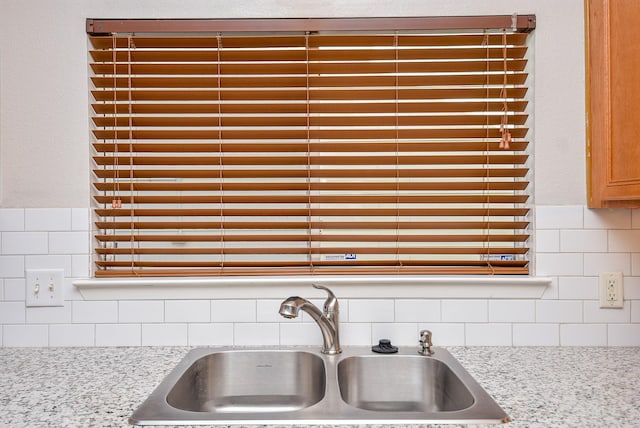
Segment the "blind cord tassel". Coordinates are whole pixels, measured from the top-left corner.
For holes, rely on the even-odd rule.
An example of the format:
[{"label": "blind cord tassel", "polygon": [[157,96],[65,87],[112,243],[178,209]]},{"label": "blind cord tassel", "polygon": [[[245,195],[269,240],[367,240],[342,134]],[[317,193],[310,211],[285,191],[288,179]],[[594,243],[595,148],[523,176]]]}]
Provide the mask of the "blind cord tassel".
[{"label": "blind cord tassel", "polygon": [[499,145],[499,149],[509,150],[512,137],[507,127],[508,121],[508,117],[507,113],[508,109],[507,102],[507,44],[506,31],[503,30],[502,40],[503,44],[502,50],[503,52],[503,86],[501,92],[501,97],[503,100],[503,116],[501,120],[500,129],[501,139]]}]

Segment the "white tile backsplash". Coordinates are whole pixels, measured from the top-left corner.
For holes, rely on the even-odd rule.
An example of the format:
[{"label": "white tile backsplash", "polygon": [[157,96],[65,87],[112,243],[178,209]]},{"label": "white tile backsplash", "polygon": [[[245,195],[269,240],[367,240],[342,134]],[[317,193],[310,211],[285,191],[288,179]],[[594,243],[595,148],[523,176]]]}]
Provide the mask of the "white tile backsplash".
[{"label": "white tile backsplash", "polygon": [[504,323],[485,323],[481,324],[471,323],[466,326],[465,342],[466,346],[512,346],[512,325]]},{"label": "white tile backsplash", "polygon": [[639,229],[640,227],[640,210],[638,209],[633,209],[631,210],[632,222],[631,227],[635,229]]},{"label": "white tile backsplash", "polygon": [[[381,338],[389,338],[398,345],[416,346],[420,329],[432,330],[435,346],[477,345],[550,346],[639,346],[640,324],[640,210],[613,209],[591,210],[583,206],[537,206],[535,210],[534,228],[535,274],[550,277],[552,282],[540,299],[398,299],[341,298],[341,341],[343,345],[371,345]],[[320,330],[306,313],[294,320],[286,320],[277,313],[283,298],[256,300],[253,296],[232,300],[86,301],[72,284],[74,278],[84,278],[90,275],[90,210],[86,208],[22,209],[0,209],[0,346],[105,346],[240,345],[244,346],[322,344]],[[25,269],[64,269],[64,307],[26,308],[24,304],[25,288]],[[598,301],[598,274],[604,271],[622,271],[625,276],[625,307],[621,309],[600,309]],[[321,308],[324,298],[310,299]]]},{"label": "white tile backsplash", "polygon": [[625,300],[640,300],[640,277],[630,277],[628,276],[623,278],[624,291],[623,294]]},{"label": "white tile backsplash", "polygon": [[584,276],[599,276],[600,272],[622,271],[625,276],[631,274],[631,259],[630,254],[620,253],[584,253]]},{"label": "white tile backsplash", "polygon": [[536,265],[536,270],[538,275],[547,276],[572,276],[583,275],[584,265],[584,254],[580,253],[541,253],[535,255]]},{"label": "white tile backsplash", "polygon": [[640,230],[608,230],[608,238],[609,244],[608,251],[616,253],[620,252],[629,253],[640,253]]},{"label": "white tile backsplash", "polygon": [[89,249],[89,236],[88,232],[75,231],[71,232],[49,232],[49,254],[87,254]]},{"label": "white tile backsplash", "polygon": [[542,229],[535,232],[535,251],[538,253],[556,253],[560,251],[560,230],[546,230]]},{"label": "white tile backsplash", "polygon": [[528,323],[524,324],[513,324],[513,346],[559,346],[560,342],[560,335],[559,324],[541,324]]},{"label": "white tile backsplash", "polygon": [[440,300],[428,300],[424,299],[418,300],[412,300],[403,299],[395,301],[395,322],[439,322],[441,319],[441,315]]},{"label": "white tile backsplash", "polygon": [[[276,300],[272,299],[260,300],[257,301],[256,310],[256,322],[271,322],[275,323],[287,321],[286,319],[279,314],[280,303],[288,296],[284,296],[282,300]],[[301,315],[293,319],[292,319],[287,322],[302,322]]]},{"label": "white tile backsplash", "polygon": [[280,330],[279,333],[281,345],[311,345],[322,346],[323,340],[319,327],[314,322],[301,322],[299,323],[280,323],[279,326]]},{"label": "white tile backsplash", "polygon": [[488,302],[485,300],[442,300],[442,322],[488,322]]},{"label": "white tile backsplash", "polygon": [[3,346],[12,347],[44,347],[49,346],[49,325],[3,325]]},{"label": "white tile backsplash", "polygon": [[167,300],[165,303],[165,322],[173,323],[184,322],[192,322],[196,323],[209,322],[211,319],[211,305],[209,300]]},{"label": "white tile backsplash", "polygon": [[561,278],[562,277],[553,276],[555,277],[551,277],[551,282],[545,289],[541,298],[542,299],[553,299],[557,300],[559,297],[559,278]]},{"label": "white tile backsplash", "polygon": [[353,299],[349,301],[349,322],[393,322],[395,313],[393,300],[381,299]]},{"label": "white tile backsplash", "polygon": [[20,209],[2,208],[0,211],[0,232],[11,231],[25,231],[24,216],[24,209]]},{"label": "white tile backsplash", "polygon": [[164,301],[118,301],[118,321],[122,323],[159,323],[164,322]]},{"label": "white tile backsplash", "polygon": [[560,327],[560,346],[607,346],[607,324],[562,324]]},{"label": "white tile backsplash", "polygon": [[186,346],[188,343],[188,324],[184,323],[177,324],[164,323],[160,324],[142,324],[142,336],[141,338],[142,346]]},{"label": "white tile backsplash", "polygon": [[11,302],[13,301],[6,301],[4,302],[0,302],[0,324],[16,324],[25,322],[25,302],[21,301]]},{"label": "white tile backsplash", "polygon": [[86,208],[73,208],[71,211],[71,229],[74,231],[88,231],[91,229],[90,220],[90,209]]},{"label": "white tile backsplash", "polygon": [[64,306],[56,307],[30,307],[26,308],[26,323],[31,324],[67,324],[72,322],[72,317],[71,302],[67,301]]},{"label": "white tile backsplash", "polygon": [[640,300],[636,300],[631,302],[631,322],[634,323],[640,323]]},{"label": "white tile backsplash", "polygon": [[432,341],[435,346],[465,346],[465,323],[420,323],[418,326],[418,330],[428,330],[432,332]]},{"label": "white tile backsplash", "polygon": [[90,265],[91,261],[90,256],[85,254],[75,254],[71,256],[72,267],[72,271],[71,276],[75,278],[86,278],[90,277],[91,273]]},{"label": "white tile backsplash", "polygon": [[95,325],[91,324],[54,324],[49,326],[49,345],[53,347],[78,347],[95,346]]},{"label": "white tile backsplash", "polygon": [[631,319],[631,302],[626,301],[623,308],[600,308],[599,300],[595,301],[584,301],[584,323],[630,323]]},{"label": "white tile backsplash", "polygon": [[536,206],[535,211],[536,229],[579,229],[583,228],[583,216],[583,206]]},{"label": "white tile backsplash", "polygon": [[280,341],[279,330],[279,323],[238,323],[234,325],[234,345],[242,346],[259,345],[263,345],[267,346],[272,345],[278,345]]},{"label": "white tile backsplash", "polygon": [[371,345],[374,345],[378,343],[380,339],[389,339],[394,346],[417,346],[419,337],[418,323],[394,322],[396,323],[372,323],[372,340]]},{"label": "white tile backsplash", "polygon": [[256,300],[213,300],[211,303],[211,320],[218,323],[223,322],[229,323],[238,322],[256,322]]},{"label": "white tile backsplash", "polygon": [[623,278],[624,286],[624,291],[623,295],[625,300],[640,300],[640,277],[632,277],[628,276],[625,278]]},{"label": "white tile backsplash", "polygon": [[494,300],[489,302],[489,322],[523,322],[535,322],[535,302],[530,300]]},{"label": "white tile backsplash", "polygon": [[591,300],[599,298],[599,288],[598,290],[599,281],[597,277],[559,277],[559,294],[558,298],[564,300]]},{"label": "white tile backsplash", "polygon": [[631,212],[637,210],[623,209],[590,209],[584,206],[584,229],[630,229],[632,216]]},{"label": "white tile backsplash", "polygon": [[4,287],[3,300],[10,301],[25,301],[25,288],[26,280],[21,278],[8,278],[4,280]]},{"label": "white tile backsplash", "polygon": [[2,255],[16,255],[39,254],[48,254],[48,236],[47,232],[2,232],[2,238],[1,242],[2,246],[1,251]]},{"label": "white tile backsplash", "polygon": [[[63,269],[65,277],[70,277],[72,273],[71,255],[25,255],[24,269]],[[24,278],[24,272],[20,275]]]},{"label": "white tile backsplash", "polygon": [[141,346],[141,324],[97,324],[95,327],[95,346]]},{"label": "white tile backsplash", "polygon": [[80,292],[77,287],[75,287],[73,283],[75,279],[66,277],[68,278],[64,278],[63,285],[64,287],[63,292],[63,296],[64,300],[72,301],[77,300],[84,300]]},{"label": "white tile backsplash", "polygon": [[632,275],[638,277],[640,277],[640,253],[635,253],[631,255],[632,263],[631,261],[632,267]]},{"label": "white tile backsplash", "polygon": [[73,323],[114,323],[118,322],[118,302],[112,301],[72,301],[72,319]]},{"label": "white tile backsplash", "polygon": [[229,346],[233,344],[233,323],[229,322],[230,323],[196,323],[188,325],[188,346],[209,346],[224,345]]},{"label": "white tile backsplash", "polygon": [[25,278],[25,265],[24,256],[20,255],[21,256],[0,256],[0,277],[5,278]]},{"label": "white tile backsplash", "polygon": [[64,231],[71,230],[71,209],[67,208],[27,208],[25,211],[25,230],[32,231]]},{"label": "white tile backsplash", "polygon": [[609,324],[607,333],[608,337],[608,346],[640,346],[640,324]]},{"label": "white tile backsplash", "polygon": [[536,302],[536,322],[541,323],[578,323],[583,322],[583,301],[566,301],[542,300]]},{"label": "white tile backsplash", "polygon": [[590,252],[607,252],[608,236],[606,230],[562,230],[560,233],[560,252],[576,253],[581,252],[585,253]]},{"label": "white tile backsplash", "polygon": [[369,346],[372,342],[372,329],[370,323],[355,323],[349,322],[340,324],[340,337],[341,345],[345,346],[349,345],[354,346]]}]

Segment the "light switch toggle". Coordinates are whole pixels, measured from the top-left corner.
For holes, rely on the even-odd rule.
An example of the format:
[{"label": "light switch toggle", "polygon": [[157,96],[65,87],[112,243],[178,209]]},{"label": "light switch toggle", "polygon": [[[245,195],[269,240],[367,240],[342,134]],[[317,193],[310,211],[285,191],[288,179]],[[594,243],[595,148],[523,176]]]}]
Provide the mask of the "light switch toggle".
[{"label": "light switch toggle", "polygon": [[31,269],[26,271],[27,289],[33,292],[26,292],[26,307],[43,306],[64,306],[63,291],[64,269]]}]

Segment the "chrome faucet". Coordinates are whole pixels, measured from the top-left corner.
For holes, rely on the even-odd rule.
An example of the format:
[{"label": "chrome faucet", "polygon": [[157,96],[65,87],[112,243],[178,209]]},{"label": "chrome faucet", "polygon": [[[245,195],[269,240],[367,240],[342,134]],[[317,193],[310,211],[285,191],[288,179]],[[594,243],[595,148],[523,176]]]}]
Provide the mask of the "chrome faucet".
[{"label": "chrome faucet", "polygon": [[420,331],[419,346],[418,352],[419,354],[428,356],[433,355],[432,345],[432,335],[431,331],[427,330]]},{"label": "chrome faucet", "polygon": [[298,296],[293,296],[288,298],[281,303],[279,313],[286,318],[293,318],[297,317],[300,310],[306,311],[318,325],[321,331],[323,339],[323,346],[321,352],[327,354],[337,354],[341,353],[339,341],[339,307],[338,300],[332,291],[326,287],[317,284],[313,284],[313,288],[325,290],[328,294],[328,296],[324,303],[323,311],[322,312],[313,304],[307,300]]}]

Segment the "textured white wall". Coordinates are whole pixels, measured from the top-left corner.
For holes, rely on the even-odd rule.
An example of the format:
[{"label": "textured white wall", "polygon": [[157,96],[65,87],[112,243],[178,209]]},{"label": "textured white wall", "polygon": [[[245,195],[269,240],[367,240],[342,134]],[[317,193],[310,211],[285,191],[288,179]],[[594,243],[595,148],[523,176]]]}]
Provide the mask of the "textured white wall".
[{"label": "textured white wall", "polygon": [[56,0],[0,0],[0,194],[2,207],[82,207],[89,206],[88,87],[85,21],[86,17],[151,18],[337,17],[360,16],[410,16],[536,13],[538,24],[533,40],[531,89],[534,93],[533,126],[535,133],[530,136],[535,145],[535,162],[534,179],[536,204],[584,204],[586,197],[584,172],[585,155],[583,0],[459,0],[455,1],[421,0],[380,1],[372,0],[264,0],[260,1],[238,0],[196,1],[174,0]]}]

